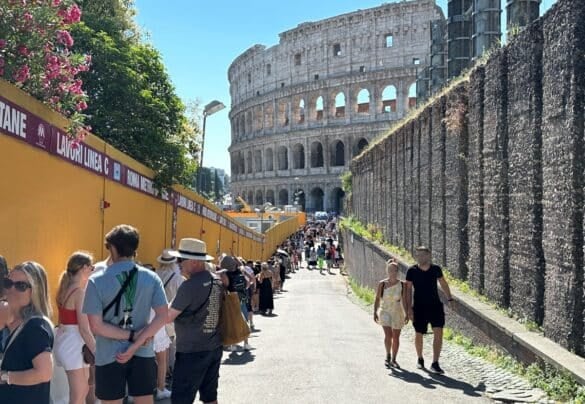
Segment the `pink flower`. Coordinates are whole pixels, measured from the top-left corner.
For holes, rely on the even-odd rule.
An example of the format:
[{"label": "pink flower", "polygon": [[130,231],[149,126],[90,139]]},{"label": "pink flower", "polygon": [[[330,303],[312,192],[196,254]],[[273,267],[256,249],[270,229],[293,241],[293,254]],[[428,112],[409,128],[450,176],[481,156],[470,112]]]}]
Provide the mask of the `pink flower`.
[{"label": "pink flower", "polygon": [[79,22],[81,18],[81,11],[77,4],[73,4],[67,11],[67,16],[64,21],[67,24],[73,24]]},{"label": "pink flower", "polygon": [[5,60],[4,58],[0,58],[0,68],[3,68],[5,65]]},{"label": "pink flower", "polygon": [[53,0],[52,5],[53,7],[57,7],[61,4],[61,0]]},{"label": "pink flower", "polygon": [[7,41],[4,39],[0,39],[0,49],[2,49],[6,47]]},{"label": "pink flower", "polygon": [[23,65],[14,73],[13,78],[17,83],[24,83],[29,78],[30,74],[30,69],[27,65]]},{"label": "pink flower", "polygon": [[17,48],[17,52],[22,56],[27,57],[30,55],[30,51],[29,50],[26,46],[21,44]]},{"label": "pink flower", "polygon": [[3,76],[4,74],[4,68],[0,68],[0,76]]},{"label": "pink flower", "polygon": [[81,101],[76,104],[76,110],[80,112],[88,108],[88,106],[86,102],[85,101]]},{"label": "pink flower", "polygon": [[74,41],[69,32],[65,30],[60,30],[58,31],[57,32],[57,41],[67,47],[72,47],[74,43]]},{"label": "pink flower", "polygon": [[71,86],[69,88],[69,92],[76,95],[80,95],[83,94],[83,91],[81,87],[83,83],[82,82],[81,80],[75,80]]},{"label": "pink flower", "polygon": [[23,18],[26,23],[32,23],[33,19],[32,13],[26,12],[23,14]]}]

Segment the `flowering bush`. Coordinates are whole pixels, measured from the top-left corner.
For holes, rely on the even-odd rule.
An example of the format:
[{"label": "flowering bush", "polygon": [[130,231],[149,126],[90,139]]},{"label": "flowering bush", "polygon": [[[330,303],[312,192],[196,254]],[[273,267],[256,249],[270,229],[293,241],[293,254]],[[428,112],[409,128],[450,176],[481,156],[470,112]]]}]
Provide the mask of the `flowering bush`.
[{"label": "flowering bush", "polygon": [[73,0],[0,0],[0,76],[16,85],[37,98],[47,103],[54,109],[70,119],[69,133],[79,139],[83,138],[83,131],[91,129],[84,126],[85,116],[83,112],[87,107],[87,96],[82,87],[82,81],[76,77],[80,72],[88,71],[91,61],[91,56],[78,54],[71,51],[74,41],[69,31],[72,25],[78,23],[81,17],[81,10]]}]

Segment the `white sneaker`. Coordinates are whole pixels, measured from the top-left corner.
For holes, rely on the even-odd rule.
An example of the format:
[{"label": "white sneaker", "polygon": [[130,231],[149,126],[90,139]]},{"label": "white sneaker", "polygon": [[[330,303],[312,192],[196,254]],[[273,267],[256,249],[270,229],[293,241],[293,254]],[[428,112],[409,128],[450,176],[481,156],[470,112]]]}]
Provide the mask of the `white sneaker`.
[{"label": "white sneaker", "polygon": [[228,351],[232,352],[236,352],[237,350],[237,345],[231,345],[228,347]]},{"label": "white sneaker", "polygon": [[252,348],[250,344],[249,343],[245,343],[244,346],[244,350],[246,351],[250,351]]},{"label": "white sneaker", "polygon": [[168,389],[164,388],[163,390],[159,390],[157,387],[156,396],[156,400],[158,401],[170,398],[172,393]]}]

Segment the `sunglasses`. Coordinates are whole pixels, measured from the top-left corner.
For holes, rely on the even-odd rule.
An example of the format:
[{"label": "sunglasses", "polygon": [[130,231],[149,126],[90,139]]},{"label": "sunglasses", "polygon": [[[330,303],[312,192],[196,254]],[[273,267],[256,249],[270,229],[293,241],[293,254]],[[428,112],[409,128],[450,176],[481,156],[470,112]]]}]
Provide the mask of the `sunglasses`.
[{"label": "sunglasses", "polygon": [[31,284],[28,283],[23,281],[13,281],[9,278],[5,278],[3,281],[3,285],[5,289],[9,289],[13,287],[18,291],[20,292],[24,292],[29,288],[33,289],[32,288]]}]

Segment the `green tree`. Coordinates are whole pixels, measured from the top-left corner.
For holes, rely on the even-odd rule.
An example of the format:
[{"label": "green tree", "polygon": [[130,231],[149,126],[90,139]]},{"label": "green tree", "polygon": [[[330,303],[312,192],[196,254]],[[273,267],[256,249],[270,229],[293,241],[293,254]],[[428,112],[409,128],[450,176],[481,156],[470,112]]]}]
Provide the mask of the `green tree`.
[{"label": "green tree", "polygon": [[161,188],[177,183],[189,186],[196,167],[196,140],[199,127],[185,115],[185,107],[177,95],[163,64],[161,55],[155,48],[141,40],[133,21],[134,9],[132,0],[86,0],[81,3],[85,8],[81,23],[74,28],[77,50],[92,54],[92,69],[83,76],[91,103],[86,112],[94,133],[132,157],[150,167],[156,172],[155,183]]}]

